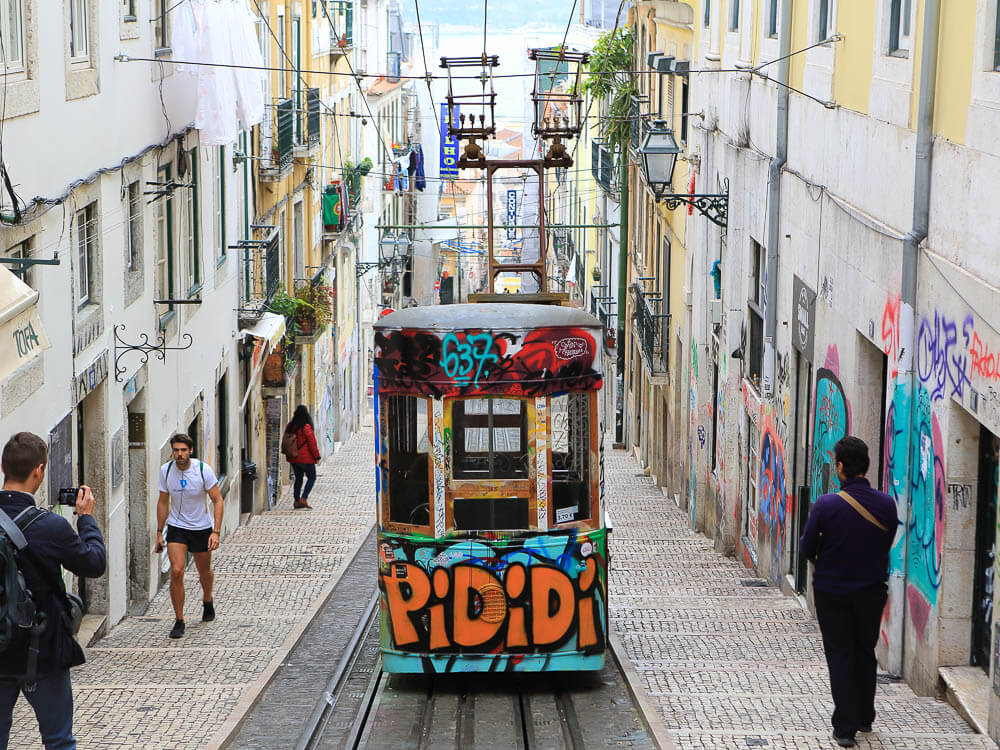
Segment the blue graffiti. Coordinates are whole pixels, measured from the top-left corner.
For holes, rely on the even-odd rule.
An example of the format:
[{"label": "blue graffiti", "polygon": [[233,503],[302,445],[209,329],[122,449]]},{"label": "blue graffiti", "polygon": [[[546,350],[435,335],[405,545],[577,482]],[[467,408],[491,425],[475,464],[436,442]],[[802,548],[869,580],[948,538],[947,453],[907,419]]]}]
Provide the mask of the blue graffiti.
[{"label": "blue graffiti", "polygon": [[944,510],[946,499],[946,482],[940,430],[936,416],[932,414],[930,399],[926,390],[919,389],[915,411],[914,438],[911,456],[911,498],[912,510],[908,531],[910,537],[908,578],[923,595],[932,608],[936,605],[937,593],[941,583]]},{"label": "blue graffiti", "polygon": [[840,381],[831,370],[822,368],[817,371],[816,406],[814,422],[813,451],[811,470],[811,498],[814,503],[820,495],[838,491],[840,486],[834,467],[834,445],[849,432],[849,424],[847,403]]},{"label": "blue graffiti", "polygon": [[[499,363],[499,356],[493,351],[494,339],[490,333],[466,334],[465,341],[460,341],[454,333],[449,333],[443,340],[441,365],[448,377],[453,379],[458,386],[466,386],[471,382],[478,388],[481,375],[488,374],[489,370],[483,370],[487,362]],[[482,348],[476,347],[481,342]]]},{"label": "blue graffiti", "polygon": [[920,380],[930,390],[931,401],[939,401],[946,395],[962,398],[967,385],[971,385],[968,373],[968,349],[974,326],[974,318],[970,315],[965,318],[962,325],[961,334],[964,339],[964,348],[959,345],[959,330],[956,322],[935,311],[933,322],[925,316],[919,326],[917,349],[917,370]]}]

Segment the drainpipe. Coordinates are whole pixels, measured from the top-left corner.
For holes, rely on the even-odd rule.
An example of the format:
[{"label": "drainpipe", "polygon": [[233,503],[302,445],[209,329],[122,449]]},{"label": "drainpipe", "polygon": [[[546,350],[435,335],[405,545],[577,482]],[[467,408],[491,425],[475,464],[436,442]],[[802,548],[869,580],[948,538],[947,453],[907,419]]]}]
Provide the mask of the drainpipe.
[{"label": "drainpipe", "polygon": [[903,241],[901,277],[901,300],[899,318],[901,347],[893,398],[894,414],[902,415],[905,440],[905,472],[892,477],[897,504],[897,511],[904,520],[901,529],[900,552],[892,555],[893,564],[889,579],[888,671],[896,676],[902,674],[904,665],[906,561],[908,557],[908,529],[911,513],[909,491],[914,451],[912,426],[914,421],[914,395],[917,386],[912,353],[915,342],[915,311],[919,246],[928,235],[932,170],[933,126],[940,17],[940,0],[925,0],[923,20],[915,160],[912,228]]},{"label": "drainpipe", "polygon": [[778,64],[778,81],[776,123],[776,152],[770,163],[768,193],[768,228],[766,242],[764,348],[763,373],[763,395],[770,397],[774,392],[774,377],[776,362],[774,342],[776,332],[777,290],[777,276],[780,236],[781,187],[780,183],[782,170],[786,162],[788,142],[788,118],[789,88],[780,84],[788,82],[790,66],[792,3],[787,1],[781,4],[780,50],[779,56],[783,58]]},{"label": "drainpipe", "polygon": [[[621,191],[619,215],[619,243],[617,313],[616,317],[617,329],[617,370],[616,375],[622,379],[621,397],[616,406],[616,427],[615,442],[620,445],[624,443],[624,412],[625,390],[624,386],[626,313],[626,293],[628,274],[628,216],[629,194],[628,144],[624,143],[621,149]],[[614,388],[617,395],[617,382]]]}]

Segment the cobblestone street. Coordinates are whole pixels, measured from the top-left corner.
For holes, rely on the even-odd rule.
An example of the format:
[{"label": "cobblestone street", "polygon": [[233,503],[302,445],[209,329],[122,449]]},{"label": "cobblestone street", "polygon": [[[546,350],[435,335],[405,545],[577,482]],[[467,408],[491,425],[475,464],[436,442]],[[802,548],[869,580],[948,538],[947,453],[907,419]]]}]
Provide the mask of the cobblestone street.
[{"label": "cobblestone street", "polygon": [[[321,466],[310,511],[293,511],[287,491],[274,511],[258,516],[227,538],[215,558],[217,621],[200,623],[200,590],[193,567],[186,576],[188,630],[183,640],[171,641],[166,636],[173,619],[166,587],[157,595],[144,616],[128,618],[87,652],[89,663],[74,671],[75,733],[82,748],[160,748],[198,750],[214,747],[233,730],[312,618],[372,526],[372,431],[368,426]],[[742,585],[756,576],[738,562],[714,552],[708,539],[687,529],[686,515],[641,473],[635,460],[620,450],[606,454],[606,489],[614,522],[610,603],[613,629],[676,748],[833,748],[828,729],[831,704],[818,627],[807,611],[774,588]],[[915,696],[905,683],[880,680],[875,733],[859,736],[859,747],[959,750],[996,747],[986,736],[976,734],[946,702]],[[15,710],[11,748],[41,748],[34,719],[23,699]]]},{"label": "cobblestone street", "polygon": [[[796,601],[772,587],[743,586],[756,575],[737,561],[714,552],[710,539],[689,530],[686,514],[661,492],[630,455],[618,450],[606,453],[606,489],[613,520],[610,604],[612,627],[678,749],[760,747],[802,750],[837,747],[830,738],[831,699],[818,624]],[[859,748],[966,750],[997,747],[987,736],[976,734],[948,703],[915,695],[905,682],[891,682],[880,675],[876,705],[878,715],[872,735],[858,734]]]},{"label": "cobblestone street", "polygon": [[[274,510],[255,517],[225,539],[213,558],[217,620],[201,624],[201,591],[193,564],[185,577],[187,633],[175,642],[166,636],[174,620],[166,585],[155,597],[144,616],[128,617],[87,651],[87,663],[72,672],[75,699],[74,732],[81,748],[108,750],[202,750],[213,747],[230,732],[294,644],[364,540],[374,521],[373,431],[365,427],[319,467],[316,485],[309,498],[313,511],[292,511],[290,490],[286,490]],[[10,748],[41,749],[37,725],[26,702],[21,697],[14,712]]]}]

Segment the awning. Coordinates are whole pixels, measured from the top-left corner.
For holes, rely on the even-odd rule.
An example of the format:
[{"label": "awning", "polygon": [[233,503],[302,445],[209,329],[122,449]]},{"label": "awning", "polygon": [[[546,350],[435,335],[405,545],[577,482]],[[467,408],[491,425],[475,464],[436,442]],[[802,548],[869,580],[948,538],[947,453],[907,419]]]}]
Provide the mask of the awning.
[{"label": "awning", "polygon": [[243,339],[249,336],[258,340],[254,350],[251,365],[251,376],[248,383],[248,387],[240,406],[240,411],[244,409],[250,394],[263,367],[263,363],[267,355],[281,340],[285,333],[286,328],[284,316],[275,313],[265,312],[260,319],[250,328],[239,331],[239,338]]},{"label": "awning", "polygon": [[36,305],[39,293],[32,289],[7,268],[0,268],[0,380],[6,377],[12,372],[37,356],[51,345],[40,319]]},{"label": "awning", "polygon": [[277,313],[265,312],[260,319],[250,328],[241,330],[239,336],[240,340],[248,336],[262,339],[266,342],[268,351],[274,347],[281,339],[286,329],[284,316]]}]

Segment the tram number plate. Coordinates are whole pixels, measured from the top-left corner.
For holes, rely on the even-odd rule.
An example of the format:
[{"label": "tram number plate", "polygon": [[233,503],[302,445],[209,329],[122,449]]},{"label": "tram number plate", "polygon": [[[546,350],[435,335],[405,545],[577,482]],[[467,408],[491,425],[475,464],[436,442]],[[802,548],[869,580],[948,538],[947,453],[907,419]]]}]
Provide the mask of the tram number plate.
[{"label": "tram number plate", "polygon": [[570,507],[558,508],[556,510],[556,524],[568,522],[573,520],[578,509],[578,506],[568,506]]}]

